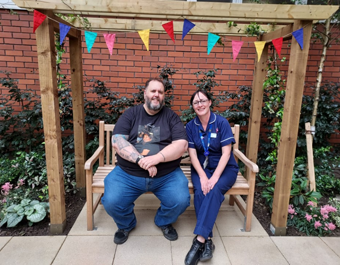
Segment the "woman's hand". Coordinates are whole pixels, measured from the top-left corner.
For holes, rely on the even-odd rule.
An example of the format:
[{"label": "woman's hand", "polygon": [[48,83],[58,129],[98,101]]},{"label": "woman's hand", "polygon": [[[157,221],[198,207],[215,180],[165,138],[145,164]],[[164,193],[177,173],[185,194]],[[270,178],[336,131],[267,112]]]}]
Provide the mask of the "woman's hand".
[{"label": "woman's hand", "polygon": [[218,182],[219,178],[214,176],[214,174],[208,181],[208,185],[210,189],[209,190],[209,191],[213,189],[216,183]]},{"label": "woman's hand", "polygon": [[209,184],[209,180],[205,174],[204,176],[200,176],[201,188],[202,191],[205,196],[210,190]]}]

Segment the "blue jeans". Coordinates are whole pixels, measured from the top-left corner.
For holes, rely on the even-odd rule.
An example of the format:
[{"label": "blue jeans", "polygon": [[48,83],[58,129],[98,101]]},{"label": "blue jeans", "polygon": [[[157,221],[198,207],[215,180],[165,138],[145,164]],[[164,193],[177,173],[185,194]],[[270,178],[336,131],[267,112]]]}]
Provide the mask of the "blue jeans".
[{"label": "blue jeans", "polygon": [[136,226],[136,219],[133,208],[134,208],[134,201],[142,194],[149,191],[153,192],[157,198],[161,201],[161,203],[154,220],[155,224],[160,227],[174,223],[177,219],[186,209],[190,204],[190,196],[188,188],[188,181],[184,174],[179,167],[170,173],[162,177],[156,178],[150,178],[138,177],[128,174],[117,165],[109,174],[104,181],[105,188],[102,203],[106,211],[115,221],[119,229],[123,229],[129,231]]}]

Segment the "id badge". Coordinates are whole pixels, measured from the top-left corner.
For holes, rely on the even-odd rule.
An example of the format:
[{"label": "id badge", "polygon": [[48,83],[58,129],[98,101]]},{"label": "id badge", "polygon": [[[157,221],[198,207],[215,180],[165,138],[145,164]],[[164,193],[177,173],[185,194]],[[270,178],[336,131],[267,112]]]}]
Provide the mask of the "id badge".
[{"label": "id badge", "polygon": [[204,170],[208,164],[208,157],[206,157],[204,162],[203,165]]}]

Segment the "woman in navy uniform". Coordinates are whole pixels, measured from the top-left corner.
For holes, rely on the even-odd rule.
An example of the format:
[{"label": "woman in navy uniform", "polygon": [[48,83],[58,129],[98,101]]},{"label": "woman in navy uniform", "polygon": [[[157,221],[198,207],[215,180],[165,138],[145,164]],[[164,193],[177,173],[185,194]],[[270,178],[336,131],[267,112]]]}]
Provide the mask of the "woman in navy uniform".
[{"label": "woman in navy uniform", "polygon": [[232,152],[232,146],[235,142],[231,128],[227,120],[221,116],[211,112],[210,107],[212,103],[210,96],[205,90],[197,90],[192,96],[190,102],[197,116],[186,125],[186,129],[189,143],[188,148],[189,153],[192,164],[191,170],[194,189],[194,203],[197,221],[194,232],[195,236],[193,243],[185,259],[185,265],[197,264],[198,261],[205,261],[212,258],[215,247],[212,241],[213,234],[212,230],[221,205],[224,200],[224,194],[232,187],[236,180],[239,169]]}]

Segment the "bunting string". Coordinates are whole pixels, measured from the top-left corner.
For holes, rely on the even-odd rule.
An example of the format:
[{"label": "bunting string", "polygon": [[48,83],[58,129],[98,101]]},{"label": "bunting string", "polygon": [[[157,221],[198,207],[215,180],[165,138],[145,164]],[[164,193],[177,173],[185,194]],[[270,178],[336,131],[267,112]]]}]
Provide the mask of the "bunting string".
[{"label": "bunting string", "polygon": [[[219,40],[230,41],[232,42],[232,51],[233,61],[235,61],[242,48],[244,41],[239,41],[228,38],[224,36],[222,37],[212,33],[208,32],[207,45],[207,54],[209,55],[216,44]],[[82,30],[76,27],[66,25],[51,18],[43,14],[36,10],[34,10],[33,25],[33,34],[46,18],[47,18],[59,23],[60,35],[60,44],[62,44],[70,29]],[[295,31],[279,38],[271,40],[272,43],[280,58],[283,42],[283,38],[292,35],[298,43],[302,51],[303,48],[303,31],[304,27],[303,27]],[[85,40],[88,52],[90,53],[98,35],[96,32],[85,30]],[[118,34],[104,33],[103,35],[110,54],[111,56],[115,40]],[[147,51],[149,51],[149,38],[151,29],[139,30],[138,33]],[[248,41],[245,43],[253,43],[256,50],[258,61],[259,61],[266,43],[265,41]],[[182,40],[196,25],[187,19],[182,17],[184,19],[183,23]],[[173,21],[171,21],[161,25],[175,44]]]}]

